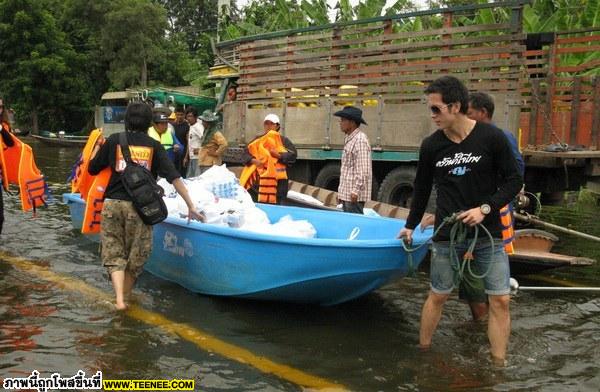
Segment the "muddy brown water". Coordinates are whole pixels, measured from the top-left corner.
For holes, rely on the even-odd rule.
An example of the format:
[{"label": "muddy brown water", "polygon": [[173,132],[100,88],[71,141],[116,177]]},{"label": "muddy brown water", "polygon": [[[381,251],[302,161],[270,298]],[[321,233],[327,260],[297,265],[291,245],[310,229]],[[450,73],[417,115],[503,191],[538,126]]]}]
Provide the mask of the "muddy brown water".
[{"label": "muddy brown water", "polygon": [[[329,308],[225,299],[194,294],[179,286],[144,273],[138,283],[138,300],[143,307],[176,322],[182,322],[255,354],[358,391],[600,391],[600,293],[551,293],[519,292],[511,301],[513,321],[508,368],[495,370],[489,363],[485,327],[470,322],[467,307],[453,296],[447,305],[430,352],[422,353],[416,349],[420,311],[428,289],[428,279],[425,273],[395,283],[352,302]],[[99,299],[64,289],[43,277],[25,272],[6,260],[0,260],[0,377],[27,377],[35,368],[44,378],[57,371],[68,378],[81,369],[89,375],[101,369],[105,379],[195,379],[198,391],[292,391],[303,389],[294,383],[220,355],[202,350],[195,345],[156,327],[114,312]],[[72,229],[67,207],[60,202],[60,195],[70,190],[65,180],[78,153],[75,149],[50,147],[28,140],[34,149],[38,165],[48,177],[56,202],[33,217],[19,210],[16,196],[6,196],[6,220],[0,250],[30,260],[56,273],[69,276],[109,293],[111,289],[99,261],[97,246]],[[543,219],[600,236],[600,211],[593,201],[584,198],[565,206],[543,208]],[[564,268],[547,272],[542,275],[583,285],[600,287],[600,265],[581,268]],[[564,253],[600,259],[600,245],[560,234],[561,240],[556,249]],[[520,283],[529,285],[548,285],[531,278]]]}]

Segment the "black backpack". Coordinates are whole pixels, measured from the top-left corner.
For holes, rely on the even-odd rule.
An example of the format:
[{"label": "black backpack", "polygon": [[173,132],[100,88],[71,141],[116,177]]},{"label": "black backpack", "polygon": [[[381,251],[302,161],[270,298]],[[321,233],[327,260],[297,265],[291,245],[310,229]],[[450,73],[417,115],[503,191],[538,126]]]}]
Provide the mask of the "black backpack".
[{"label": "black backpack", "polygon": [[147,225],[154,225],[165,220],[168,215],[168,211],[163,199],[164,191],[158,184],[150,171],[132,160],[127,139],[127,132],[124,132],[119,135],[119,143],[121,147],[122,154],[126,162],[126,166],[121,175],[121,181],[126,191],[132,199],[132,204],[142,220]]}]

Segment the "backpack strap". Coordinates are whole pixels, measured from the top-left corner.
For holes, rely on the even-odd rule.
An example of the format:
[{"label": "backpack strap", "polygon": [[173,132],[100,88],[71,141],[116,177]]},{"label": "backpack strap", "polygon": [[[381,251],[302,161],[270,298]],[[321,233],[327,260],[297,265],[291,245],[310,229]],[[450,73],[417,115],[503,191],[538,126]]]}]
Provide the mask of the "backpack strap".
[{"label": "backpack strap", "polygon": [[119,134],[119,143],[123,157],[124,157],[126,162],[129,163],[133,163],[132,161],[127,138],[127,131],[126,131]]}]

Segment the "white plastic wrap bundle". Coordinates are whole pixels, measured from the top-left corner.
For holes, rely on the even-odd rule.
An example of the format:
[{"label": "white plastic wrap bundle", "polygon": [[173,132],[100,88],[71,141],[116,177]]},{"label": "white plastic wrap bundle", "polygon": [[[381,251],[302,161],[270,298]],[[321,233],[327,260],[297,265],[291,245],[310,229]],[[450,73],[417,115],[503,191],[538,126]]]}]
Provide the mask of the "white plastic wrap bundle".
[{"label": "white plastic wrap bundle", "polygon": [[[276,224],[271,224],[266,213],[255,206],[249,193],[240,185],[238,180],[232,172],[223,165],[212,167],[200,176],[183,180],[190,196],[197,210],[203,212],[206,217],[206,223],[216,225],[232,227],[259,233],[295,237],[312,238],[316,236],[316,231],[313,225],[306,220],[294,221],[289,215],[282,218]],[[159,183],[165,191],[165,202],[171,216],[180,217],[187,215],[187,207],[182,198],[178,195],[173,186],[162,178]]]}]

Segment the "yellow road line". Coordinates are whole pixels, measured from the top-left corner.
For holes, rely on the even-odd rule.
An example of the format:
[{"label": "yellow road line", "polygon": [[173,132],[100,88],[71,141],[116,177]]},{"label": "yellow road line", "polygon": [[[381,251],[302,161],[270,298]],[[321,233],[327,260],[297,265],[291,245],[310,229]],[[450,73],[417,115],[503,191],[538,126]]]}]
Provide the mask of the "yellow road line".
[{"label": "yellow road line", "polygon": [[[258,356],[243,348],[230,344],[187,324],[174,322],[157,313],[146,310],[138,306],[133,305],[126,311],[127,315],[144,323],[158,327],[167,332],[175,334],[192,343],[203,350],[216,353],[224,357],[253,367],[265,373],[269,373],[300,386],[322,390],[339,391],[348,389],[342,385],[282,364],[277,363],[265,357]],[[41,265],[29,260],[0,251],[0,258],[17,268],[30,274],[41,278],[67,290],[77,292],[98,300],[112,301],[113,299],[109,294],[82,281],[69,276],[56,273]]]}]

